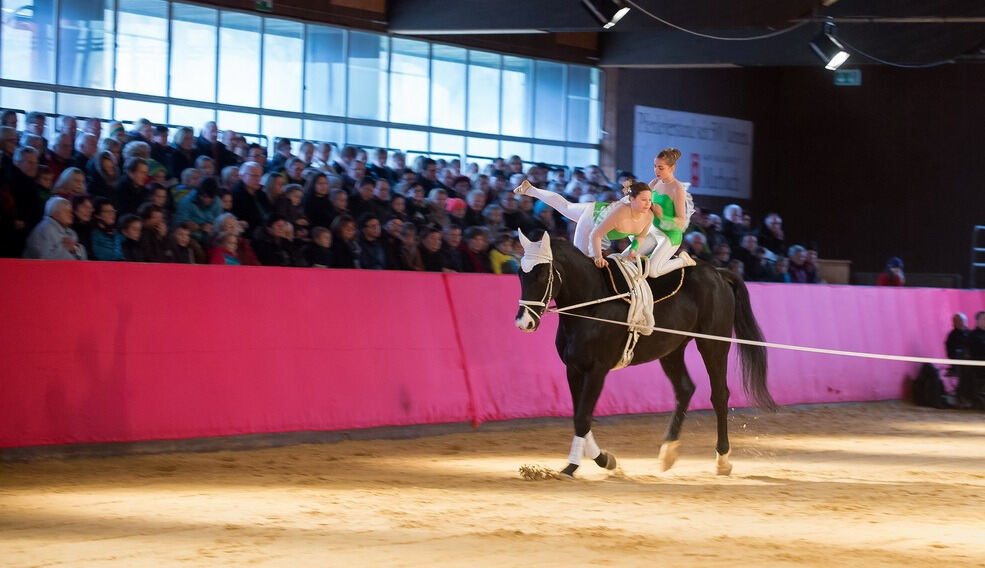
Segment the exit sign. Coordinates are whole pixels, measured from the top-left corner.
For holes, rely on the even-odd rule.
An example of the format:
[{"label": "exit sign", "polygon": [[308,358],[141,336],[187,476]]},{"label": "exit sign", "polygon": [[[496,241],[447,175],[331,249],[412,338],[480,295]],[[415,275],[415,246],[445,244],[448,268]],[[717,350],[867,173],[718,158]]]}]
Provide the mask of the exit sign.
[{"label": "exit sign", "polygon": [[862,82],[862,75],[860,69],[839,69],[834,71],[834,84],[837,86],[861,86]]}]

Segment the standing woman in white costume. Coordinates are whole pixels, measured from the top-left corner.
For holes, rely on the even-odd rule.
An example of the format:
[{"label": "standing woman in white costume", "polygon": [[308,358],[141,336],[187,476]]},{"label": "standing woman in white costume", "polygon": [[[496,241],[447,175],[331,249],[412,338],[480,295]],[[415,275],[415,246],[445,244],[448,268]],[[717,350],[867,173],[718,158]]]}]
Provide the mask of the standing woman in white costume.
[{"label": "standing woman in white costume", "polygon": [[515,194],[528,195],[539,199],[576,223],[573,244],[600,268],[608,265],[608,261],[602,257],[603,239],[612,241],[628,237],[632,237],[632,243],[623,254],[635,259],[641,240],[649,234],[655,221],[651,210],[653,192],[647,185],[640,182],[625,183],[623,191],[628,194],[622,200],[609,204],[602,202],[571,203],[559,194],[550,191],[537,189],[524,179],[522,184],[513,190]]},{"label": "standing woman in white costume", "polygon": [[681,155],[680,149],[668,148],[661,151],[654,159],[654,168],[655,178],[648,184],[653,192],[653,206],[654,218],[648,234],[639,248],[641,252],[650,256],[649,278],[656,277],[686,266],[692,266],[696,264],[686,251],[681,251],[678,258],[670,259],[682,243],[684,231],[694,210],[693,200],[687,190],[688,185],[679,181],[674,176],[676,164]]}]

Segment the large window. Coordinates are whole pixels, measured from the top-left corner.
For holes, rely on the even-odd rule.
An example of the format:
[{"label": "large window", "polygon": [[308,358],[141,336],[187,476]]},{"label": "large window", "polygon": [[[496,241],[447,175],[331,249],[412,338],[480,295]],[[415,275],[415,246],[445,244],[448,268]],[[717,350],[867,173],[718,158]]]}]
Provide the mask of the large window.
[{"label": "large window", "polygon": [[466,74],[467,49],[441,45],[432,45],[431,112],[431,125],[438,127],[456,129],[461,129],[465,122]]},{"label": "large window", "polygon": [[112,88],[114,68],[113,64],[114,24],[113,0],[67,0],[62,2],[58,36],[59,42],[58,83],[65,85],[106,89]]},{"label": "large window", "polygon": [[532,78],[535,61],[524,58],[505,56],[503,60],[502,87],[502,134],[512,136],[527,137],[531,136],[530,120],[532,115],[531,110]]},{"label": "large window", "polygon": [[220,19],[219,48],[219,79],[218,102],[225,104],[253,107],[259,107],[261,18],[241,13],[222,11]]},{"label": "large window", "polygon": [[390,106],[389,122],[426,125],[428,121],[429,65],[429,46],[427,42],[395,38],[392,42],[392,50],[390,76],[391,83],[389,100]]},{"label": "large window", "polygon": [[345,34],[343,30],[326,26],[308,25],[305,47],[305,112],[341,116],[345,114],[345,79],[346,73],[345,50]]},{"label": "large window", "polygon": [[602,76],[598,69],[439,44],[172,0],[0,0],[0,106],[131,121],[141,118],[199,129],[204,122],[215,119],[220,128],[245,133],[251,141],[278,136],[386,148],[487,161],[498,156],[519,155],[527,162],[580,165],[599,160]]},{"label": "large window", "polygon": [[387,81],[386,81],[388,57],[387,38],[380,35],[350,31],[348,61],[349,73],[348,96],[348,116],[356,118],[386,120]]},{"label": "large window", "polygon": [[291,21],[267,18],[264,29],[264,38],[263,95],[262,108],[299,112],[302,110],[303,79],[303,42],[304,28],[303,24]]},{"label": "large window", "polygon": [[468,114],[467,129],[477,132],[496,134],[500,132],[499,122],[500,116],[500,100],[501,56],[497,54],[470,50],[469,55],[468,80]]},{"label": "large window", "polygon": [[568,66],[567,97],[567,139],[575,142],[598,143],[599,137],[601,76],[599,70],[585,67]]},{"label": "large window", "polygon": [[116,64],[116,90],[162,96],[166,94],[168,43],[168,6],[166,0],[119,0]]},{"label": "large window", "polygon": [[0,76],[10,79],[50,83],[54,78],[55,34],[55,2],[36,3],[32,4],[23,0],[2,0],[0,41]]},{"label": "large window", "polygon": [[216,73],[217,24],[218,10],[192,5],[175,3],[173,7],[171,50],[170,93],[171,97],[200,101],[215,101],[216,93],[215,77]]},{"label": "large window", "polygon": [[112,116],[112,99],[105,97],[101,97],[71,94],[72,93],[59,93],[57,96],[57,102],[60,112],[77,116],[102,118]]},{"label": "large window", "polygon": [[564,139],[564,74],[565,66],[561,64],[542,61],[536,61],[535,125],[535,137],[556,140]]}]

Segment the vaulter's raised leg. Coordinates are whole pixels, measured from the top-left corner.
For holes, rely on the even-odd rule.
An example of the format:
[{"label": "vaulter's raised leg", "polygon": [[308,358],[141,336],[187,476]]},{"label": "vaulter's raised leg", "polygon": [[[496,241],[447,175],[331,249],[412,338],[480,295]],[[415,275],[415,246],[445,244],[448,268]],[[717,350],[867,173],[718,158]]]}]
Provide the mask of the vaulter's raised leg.
[{"label": "vaulter's raised leg", "polygon": [[573,243],[584,255],[595,256],[591,250],[590,234],[594,228],[595,202],[572,203],[559,194],[551,191],[541,190],[531,185],[528,181],[524,180],[522,184],[513,190],[515,194],[532,196],[546,203],[569,219],[575,222],[573,238]]},{"label": "vaulter's raised leg", "polygon": [[705,339],[697,339],[696,343],[709,375],[711,387],[711,401],[716,415],[717,425],[716,464],[716,472],[720,475],[729,475],[733,469],[729,459],[730,447],[728,436],[728,403],[730,394],[726,377],[729,343]]},{"label": "vaulter's raised leg", "polygon": [[599,448],[591,431],[592,418],[597,401],[601,393],[607,371],[604,369],[600,372],[596,370],[586,372],[569,366],[567,370],[567,376],[572,397],[574,413],[574,427],[575,433],[568,459],[568,465],[562,470],[561,474],[571,477],[580,465],[582,456],[595,460],[596,464],[607,469],[613,469],[617,466],[615,457]]},{"label": "vaulter's raised leg", "polygon": [[555,192],[547,190],[542,190],[535,187],[525,179],[521,184],[513,190],[515,194],[532,196],[546,203],[569,219],[576,222],[580,221],[585,211],[594,208],[594,203],[574,203],[570,202],[561,195]]},{"label": "vaulter's raised leg", "polygon": [[680,444],[679,437],[689,404],[695,390],[695,386],[689,375],[684,362],[685,342],[676,350],[660,359],[661,366],[669,379],[674,390],[676,402],[675,410],[668,425],[663,442],[660,447],[659,458],[662,472],[668,470],[676,461]]}]

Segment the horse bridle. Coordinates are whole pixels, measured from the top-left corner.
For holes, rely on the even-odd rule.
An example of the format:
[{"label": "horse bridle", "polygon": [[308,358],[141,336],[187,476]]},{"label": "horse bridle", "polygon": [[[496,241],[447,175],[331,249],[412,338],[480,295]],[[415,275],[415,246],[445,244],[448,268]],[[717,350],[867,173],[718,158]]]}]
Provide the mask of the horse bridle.
[{"label": "horse bridle", "polygon": [[[548,280],[544,295],[540,301],[519,299],[519,304],[538,324],[543,315],[546,311],[554,290],[555,274],[557,275],[558,288],[561,286],[562,280],[560,272],[555,269],[552,260],[547,261],[549,269]],[[531,306],[539,308],[539,311],[532,308]]]}]

